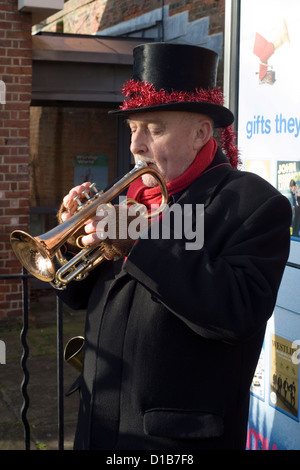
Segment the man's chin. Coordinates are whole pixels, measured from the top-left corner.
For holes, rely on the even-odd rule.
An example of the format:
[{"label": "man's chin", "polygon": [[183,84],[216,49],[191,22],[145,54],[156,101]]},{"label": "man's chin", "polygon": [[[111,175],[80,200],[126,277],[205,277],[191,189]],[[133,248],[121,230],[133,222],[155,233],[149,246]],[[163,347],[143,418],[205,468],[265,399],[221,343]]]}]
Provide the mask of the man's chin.
[{"label": "man's chin", "polygon": [[142,180],[145,186],[149,187],[153,187],[158,186],[158,183],[154,176],[153,176],[149,174],[145,174],[142,176]]}]

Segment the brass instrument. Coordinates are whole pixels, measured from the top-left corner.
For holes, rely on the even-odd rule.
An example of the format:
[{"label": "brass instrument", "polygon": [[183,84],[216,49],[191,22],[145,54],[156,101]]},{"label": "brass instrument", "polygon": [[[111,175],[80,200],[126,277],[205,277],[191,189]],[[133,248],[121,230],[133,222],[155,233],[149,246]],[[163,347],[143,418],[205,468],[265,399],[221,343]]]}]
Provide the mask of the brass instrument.
[{"label": "brass instrument", "polygon": [[27,271],[39,279],[46,282],[51,282],[55,288],[64,289],[69,282],[73,280],[81,280],[86,277],[89,272],[105,259],[101,252],[102,250],[101,245],[85,247],[70,260],[65,259],[62,254],[60,249],[64,243],[80,229],[88,219],[96,215],[97,206],[111,202],[117,196],[135,180],[144,174],[151,174],[157,181],[160,187],[162,195],[162,202],[159,208],[155,212],[147,213],[146,217],[154,216],[162,212],[168,204],[168,193],[164,180],[158,171],[150,167],[144,162],[138,162],[133,169],[112,186],[104,192],[95,190],[96,194],[88,199],[86,203],[82,204],[74,215],[64,222],[44,234],[34,237],[31,236],[25,232],[18,230],[13,231],[10,237],[11,244],[14,251],[21,264],[27,269]]},{"label": "brass instrument", "polygon": [[77,336],[70,339],[67,344],[64,351],[64,359],[67,363],[73,367],[80,373],[82,372],[82,368],[84,351],[84,341],[85,343],[84,337],[80,336]]}]

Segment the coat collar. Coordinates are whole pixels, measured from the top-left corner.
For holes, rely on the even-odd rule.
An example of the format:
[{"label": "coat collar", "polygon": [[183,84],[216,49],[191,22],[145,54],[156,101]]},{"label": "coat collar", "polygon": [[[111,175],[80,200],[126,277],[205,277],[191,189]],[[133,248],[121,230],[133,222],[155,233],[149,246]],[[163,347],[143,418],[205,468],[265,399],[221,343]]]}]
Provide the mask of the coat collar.
[{"label": "coat collar", "polygon": [[204,204],[204,208],[208,206],[212,196],[217,188],[222,182],[231,172],[236,171],[231,166],[227,158],[223,153],[219,147],[212,162],[200,176],[185,190],[171,198],[171,203],[190,204],[194,203]]}]

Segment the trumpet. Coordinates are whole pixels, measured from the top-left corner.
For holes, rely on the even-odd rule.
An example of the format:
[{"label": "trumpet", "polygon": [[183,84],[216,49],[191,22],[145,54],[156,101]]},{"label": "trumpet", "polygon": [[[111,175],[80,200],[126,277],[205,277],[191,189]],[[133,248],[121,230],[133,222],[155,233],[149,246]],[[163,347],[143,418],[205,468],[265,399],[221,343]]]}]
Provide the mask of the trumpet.
[{"label": "trumpet", "polygon": [[88,219],[96,215],[97,206],[109,203],[120,194],[135,180],[145,174],[150,174],[157,180],[163,198],[161,204],[155,212],[147,213],[145,217],[156,216],[164,211],[168,203],[168,193],[166,185],[162,177],[158,171],[150,167],[144,162],[138,162],[133,169],[126,174],[118,181],[104,192],[94,189],[95,194],[79,207],[76,213],[64,222],[44,234],[34,237],[20,230],[13,231],[10,236],[11,246],[17,258],[30,274],[43,281],[51,283],[56,289],[65,289],[68,283],[74,280],[80,281],[86,277],[91,270],[104,260],[101,244],[96,246],[84,247],[68,261],[62,254],[61,247],[82,227]]}]

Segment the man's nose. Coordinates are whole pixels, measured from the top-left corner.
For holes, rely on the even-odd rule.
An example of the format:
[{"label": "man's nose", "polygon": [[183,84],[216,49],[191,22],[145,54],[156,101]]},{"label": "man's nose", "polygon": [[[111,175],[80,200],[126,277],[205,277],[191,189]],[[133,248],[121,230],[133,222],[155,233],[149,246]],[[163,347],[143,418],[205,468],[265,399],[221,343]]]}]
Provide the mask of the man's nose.
[{"label": "man's nose", "polygon": [[147,148],[145,137],[145,136],[142,131],[140,131],[136,130],[131,136],[131,141],[130,150],[134,156],[134,154],[141,154],[146,152]]}]

